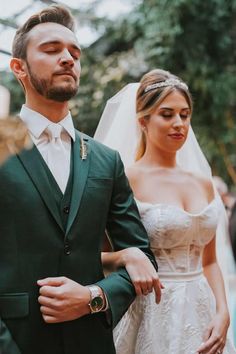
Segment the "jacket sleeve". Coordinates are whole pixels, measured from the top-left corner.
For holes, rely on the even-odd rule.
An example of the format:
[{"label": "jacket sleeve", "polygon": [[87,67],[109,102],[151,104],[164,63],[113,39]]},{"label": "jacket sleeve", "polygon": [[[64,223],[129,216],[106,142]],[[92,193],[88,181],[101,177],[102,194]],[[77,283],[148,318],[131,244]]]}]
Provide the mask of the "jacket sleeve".
[{"label": "jacket sleeve", "polygon": [[[107,225],[107,231],[115,252],[116,251],[130,247],[137,247],[146,254],[156,269],[157,271],[157,265],[154,257],[149,247],[149,240],[145,229],[140,219],[139,213],[136,204],[134,200],[132,191],[130,187],[126,176],[124,172],[124,168],[118,153],[116,155],[116,164],[113,190],[110,208]],[[133,301],[135,297],[135,291],[129,276],[124,267],[112,273],[106,278],[97,283],[104,291],[108,299],[112,320],[112,326],[115,327],[115,326]]]},{"label": "jacket sleeve", "polygon": [[0,353],[3,354],[21,354],[21,353],[14,341],[4,322],[3,322],[0,317]]}]

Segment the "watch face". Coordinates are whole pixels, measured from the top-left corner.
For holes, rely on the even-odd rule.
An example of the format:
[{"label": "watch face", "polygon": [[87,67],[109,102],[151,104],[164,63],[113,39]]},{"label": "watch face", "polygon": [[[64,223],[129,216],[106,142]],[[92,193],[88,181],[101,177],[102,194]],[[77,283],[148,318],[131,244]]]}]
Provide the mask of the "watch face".
[{"label": "watch face", "polygon": [[102,297],[98,296],[92,299],[90,304],[93,311],[99,311],[103,308],[104,304]]}]

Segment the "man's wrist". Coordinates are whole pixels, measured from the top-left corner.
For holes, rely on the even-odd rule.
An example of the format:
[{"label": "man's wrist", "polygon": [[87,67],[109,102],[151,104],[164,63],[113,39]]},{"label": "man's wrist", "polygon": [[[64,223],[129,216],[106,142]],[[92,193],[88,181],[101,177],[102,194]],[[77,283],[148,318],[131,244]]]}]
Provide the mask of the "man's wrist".
[{"label": "man's wrist", "polygon": [[103,291],[99,286],[93,284],[87,286],[90,292],[90,300],[88,304],[90,311],[91,314],[97,313],[102,311],[106,311],[107,307],[107,300],[105,295]]}]

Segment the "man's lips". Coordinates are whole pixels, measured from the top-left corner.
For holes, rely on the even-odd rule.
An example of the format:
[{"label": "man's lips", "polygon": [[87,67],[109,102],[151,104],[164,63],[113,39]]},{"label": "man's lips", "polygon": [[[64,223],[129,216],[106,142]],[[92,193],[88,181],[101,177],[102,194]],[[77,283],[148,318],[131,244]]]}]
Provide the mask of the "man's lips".
[{"label": "man's lips", "polygon": [[59,72],[54,74],[54,75],[58,76],[67,75],[65,76],[70,76],[76,81],[77,81],[77,77],[71,72],[67,71],[62,71],[64,72]]}]

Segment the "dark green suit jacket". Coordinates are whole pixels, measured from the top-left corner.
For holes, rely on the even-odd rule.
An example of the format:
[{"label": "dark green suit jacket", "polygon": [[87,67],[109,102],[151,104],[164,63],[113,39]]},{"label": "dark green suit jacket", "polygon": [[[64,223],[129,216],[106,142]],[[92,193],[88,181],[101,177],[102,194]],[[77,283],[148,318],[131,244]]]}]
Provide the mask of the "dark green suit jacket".
[{"label": "dark green suit jacket", "polygon": [[[143,250],[155,264],[150,250],[146,232],[140,220],[136,205],[130,188],[124,173],[123,166],[118,153],[85,136],[88,155],[85,161],[80,158],[80,137],[77,131],[73,150],[74,170],[71,202],[66,228],[62,221],[61,211],[56,203],[50,182],[40,155],[36,147],[11,158],[0,168],[0,307],[0,354],[110,354],[115,353],[112,336],[112,330],[134,299],[135,293],[129,277],[124,268],[104,278],[101,260],[101,253],[105,228],[109,234],[115,251],[131,246],[136,246]],[[38,301],[39,291],[37,284],[38,279],[55,276],[65,276],[83,285],[96,283],[104,289],[109,303],[111,318],[110,325],[105,313],[85,316],[77,320],[56,324],[46,324],[42,318]]]}]

